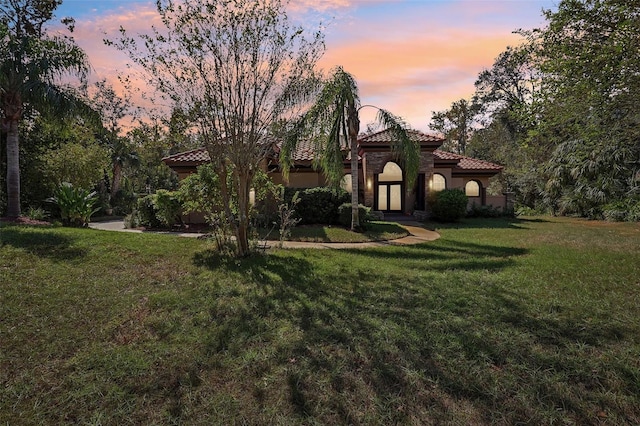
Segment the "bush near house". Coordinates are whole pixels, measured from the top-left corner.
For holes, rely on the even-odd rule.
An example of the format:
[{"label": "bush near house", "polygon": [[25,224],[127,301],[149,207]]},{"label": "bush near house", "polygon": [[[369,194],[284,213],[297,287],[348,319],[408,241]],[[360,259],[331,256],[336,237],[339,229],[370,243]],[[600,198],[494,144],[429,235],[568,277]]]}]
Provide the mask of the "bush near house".
[{"label": "bush near house", "polygon": [[297,218],[301,219],[300,224],[334,224],[338,223],[338,209],[341,205],[349,200],[349,194],[345,191],[339,188],[338,190],[326,187],[318,187],[314,188],[301,189],[291,188],[285,188],[284,201],[289,203],[293,197],[295,193],[299,193],[299,202],[295,209]]},{"label": "bush near house", "polygon": [[485,218],[496,218],[509,215],[504,211],[499,207],[495,207],[491,205],[478,205],[473,202],[471,208],[466,212],[466,217]]},{"label": "bush near house", "polygon": [[436,193],[434,201],[432,205],[432,210],[433,218],[442,222],[457,222],[466,215],[467,211],[468,198],[462,189],[446,189]]},{"label": "bush near house", "polygon": [[171,227],[181,221],[180,217],[182,206],[175,191],[162,190],[158,190],[156,194],[151,194],[137,200],[137,210],[133,214],[137,218],[132,223],[136,222],[140,225],[153,228],[163,227]]},{"label": "bush near house", "polygon": [[[352,223],[352,203],[344,203],[338,207],[338,223],[342,226],[346,228],[350,228]],[[359,211],[359,215],[360,229],[366,230],[372,219],[371,213],[371,209],[361,204],[360,203],[358,207]]]}]

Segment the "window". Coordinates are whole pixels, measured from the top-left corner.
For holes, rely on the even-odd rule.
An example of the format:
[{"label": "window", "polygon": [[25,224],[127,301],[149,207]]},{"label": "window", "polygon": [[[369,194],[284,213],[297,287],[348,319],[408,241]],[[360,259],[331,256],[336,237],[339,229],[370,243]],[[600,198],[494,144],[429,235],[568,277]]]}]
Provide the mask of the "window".
[{"label": "window", "polygon": [[466,184],[465,188],[465,192],[468,197],[479,197],[480,195],[480,186],[478,182],[476,181],[470,181]]},{"label": "window", "polygon": [[403,181],[402,170],[395,162],[389,162],[384,166],[383,173],[378,175],[378,182],[399,182]]},{"label": "window", "polygon": [[344,175],[341,181],[341,188],[350,193],[352,192],[352,176],[351,174],[348,174]]},{"label": "window", "polygon": [[443,190],[446,189],[446,180],[444,176],[440,174],[436,173],[435,173],[432,178],[432,182],[431,189],[434,192],[438,192]]}]

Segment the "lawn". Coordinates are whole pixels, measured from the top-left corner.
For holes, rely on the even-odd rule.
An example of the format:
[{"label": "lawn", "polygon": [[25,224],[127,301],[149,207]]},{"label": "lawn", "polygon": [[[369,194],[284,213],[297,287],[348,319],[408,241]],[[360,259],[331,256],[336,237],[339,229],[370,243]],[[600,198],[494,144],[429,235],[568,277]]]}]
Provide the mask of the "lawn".
[{"label": "lawn", "polygon": [[115,233],[95,230],[6,226],[0,227],[0,424],[411,424],[640,424],[640,226],[555,218],[516,220],[471,220],[455,226],[436,226],[443,237],[436,241],[414,246],[353,250],[282,250],[240,261],[219,258],[207,241],[163,235]]}]

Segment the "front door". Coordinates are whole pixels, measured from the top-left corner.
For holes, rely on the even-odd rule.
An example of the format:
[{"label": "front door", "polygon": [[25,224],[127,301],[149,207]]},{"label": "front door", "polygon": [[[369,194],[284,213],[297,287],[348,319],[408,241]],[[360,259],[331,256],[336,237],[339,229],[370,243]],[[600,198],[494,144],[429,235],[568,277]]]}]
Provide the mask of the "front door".
[{"label": "front door", "polygon": [[378,188],[378,210],[382,211],[397,212],[402,212],[402,183],[379,183]]},{"label": "front door", "polygon": [[383,169],[383,173],[377,175],[377,180],[376,203],[375,203],[377,210],[389,212],[403,212],[403,173],[401,168],[394,162],[387,162]]}]

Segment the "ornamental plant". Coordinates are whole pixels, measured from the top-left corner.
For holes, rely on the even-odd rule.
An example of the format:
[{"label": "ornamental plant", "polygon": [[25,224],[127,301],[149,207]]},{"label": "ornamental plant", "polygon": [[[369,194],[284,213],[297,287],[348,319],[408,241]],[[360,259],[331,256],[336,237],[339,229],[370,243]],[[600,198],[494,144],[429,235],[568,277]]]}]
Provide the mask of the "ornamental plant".
[{"label": "ornamental plant", "polygon": [[97,192],[91,192],[82,188],[74,188],[71,183],[63,182],[56,190],[53,197],[49,198],[48,201],[56,205],[59,209],[62,222],[65,226],[70,226],[83,227],[87,226],[92,215],[101,208],[95,207],[98,200]]}]

